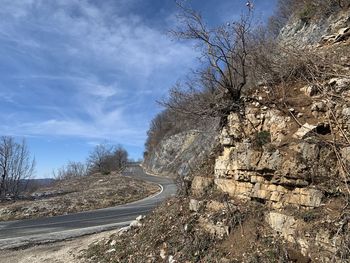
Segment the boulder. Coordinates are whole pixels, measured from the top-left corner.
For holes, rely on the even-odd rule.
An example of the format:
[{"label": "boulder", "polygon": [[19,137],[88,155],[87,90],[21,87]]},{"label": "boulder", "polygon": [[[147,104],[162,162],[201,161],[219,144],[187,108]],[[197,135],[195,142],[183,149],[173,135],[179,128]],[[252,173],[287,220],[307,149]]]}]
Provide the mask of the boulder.
[{"label": "boulder", "polygon": [[350,37],[350,27],[344,27],[346,28],[342,28],[338,30],[338,34],[335,38],[334,41],[335,43],[346,40],[346,39]]},{"label": "boulder", "polygon": [[212,212],[218,212],[222,211],[226,208],[225,204],[214,200],[210,200],[206,205],[206,209]]},{"label": "boulder", "polygon": [[128,230],[129,232],[131,228],[130,225],[129,226],[123,227],[118,230],[117,235],[120,236],[128,232]]},{"label": "boulder", "polygon": [[270,225],[271,228],[287,240],[291,242],[294,242],[294,235],[296,231],[297,225],[297,221],[294,217],[275,212],[269,212],[265,217],[266,222]]},{"label": "boulder", "polygon": [[138,228],[142,226],[142,223],[140,221],[136,220],[135,220],[131,222],[129,226],[132,228]]},{"label": "boulder", "polygon": [[115,241],[117,240],[113,240],[110,242],[110,246],[115,246],[117,242]]},{"label": "boulder", "polygon": [[321,43],[324,43],[333,42],[337,36],[336,34],[333,34],[329,35],[325,35],[321,37]]},{"label": "boulder", "polygon": [[144,215],[138,215],[140,216],[136,217],[137,222],[138,221],[142,221],[145,217]]},{"label": "boulder", "polygon": [[311,111],[321,112],[325,112],[327,111],[327,107],[326,103],[322,101],[320,101],[313,103],[313,105],[311,107]]},{"label": "boulder", "polygon": [[333,78],[329,80],[328,84],[333,87],[335,87],[336,91],[338,92],[349,87],[350,83],[350,78]]},{"label": "boulder", "polygon": [[200,217],[198,220],[199,226],[211,235],[216,238],[221,239],[229,234],[229,227],[219,222],[215,224],[207,219],[203,217]]},{"label": "boulder", "polygon": [[225,137],[221,137],[220,140],[221,145],[226,146],[230,146],[234,145],[235,140],[233,140],[235,139],[229,136]]},{"label": "boulder", "polygon": [[307,123],[306,122],[303,126],[298,129],[296,133],[293,134],[293,137],[299,139],[304,139],[308,135],[314,131],[315,131],[317,127],[316,125],[312,125]]},{"label": "boulder", "polygon": [[167,256],[166,257],[167,253],[167,250],[164,248],[163,247],[160,251],[160,257],[164,260]]},{"label": "boulder", "polygon": [[195,199],[190,199],[189,203],[189,207],[190,211],[194,212],[198,212],[202,205],[202,202]]},{"label": "boulder", "polygon": [[174,263],[177,261],[175,261],[173,256],[171,254],[168,258],[168,262],[170,263]]},{"label": "boulder", "polygon": [[195,176],[192,181],[191,188],[193,194],[196,195],[200,195],[204,194],[209,187],[213,184],[214,180],[213,178],[207,177]]},{"label": "boulder", "polygon": [[345,121],[345,123],[349,123],[350,125],[350,108],[344,108],[342,111],[342,115]]}]

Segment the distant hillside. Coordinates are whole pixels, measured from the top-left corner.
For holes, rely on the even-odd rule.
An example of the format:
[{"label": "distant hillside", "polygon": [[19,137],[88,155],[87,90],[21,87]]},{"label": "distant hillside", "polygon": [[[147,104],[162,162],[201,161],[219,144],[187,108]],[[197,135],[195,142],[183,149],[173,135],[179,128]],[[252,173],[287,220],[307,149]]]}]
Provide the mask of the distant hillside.
[{"label": "distant hillside", "polygon": [[56,180],[52,178],[39,178],[41,179],[36,179],[24,180],[23,183],[26,184],[30,184],[28,185],[35,184],[36,184],[43,187],[45,186],[45,187],[50,185],[51,184]]},{"label": "distant hillside", "polygon": [[21,183],[21,189],[23,189],[29,191],[34,191],[39,188],[48,187],[52,185],[55,181],[54,179],[50,178],[41,178],[39,179],[31,179],[21,180],[20,185]]}]

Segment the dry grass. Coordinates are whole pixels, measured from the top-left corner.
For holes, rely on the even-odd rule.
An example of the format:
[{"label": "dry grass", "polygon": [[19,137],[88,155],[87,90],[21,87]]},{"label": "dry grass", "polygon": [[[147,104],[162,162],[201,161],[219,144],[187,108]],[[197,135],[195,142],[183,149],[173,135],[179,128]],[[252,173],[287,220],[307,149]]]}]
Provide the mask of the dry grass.
[{"label": "dry grass", "polygon": [[90,176],[80,177],[68,180],[59,181],[51,187],[37,190],[36,193],[51,193],[50,197],[44,197],[37,200],[26,200],[14,202],[8,202],[0,203],[0,221],[43,217],[60,215],[108,207],[122,204],[138,200],[146,197],[159,191],[159,187],[153,184],[148,183],[119,175],[120,174],[112,173],[108,175],[95,174]]},{"label": "dry grass", "polygon": [[[167,259],[171,255],[176,255],[177,262],[186,262],[187,259],[190,262],[197,262],[207,254],[215,241],[206,233],[196,225],[198,215],[191,213],[188,208],[188,199],[171,199],[166,202],[147,217],[141,228],[134,229],[120,237],[111,237],[112,240],[116,240],[116,244],[112,246],[108,243],[100,244],[93,244],[87,251],[85,256],[88,262],[169,262],[165,258],[163,259],[160,254],[163,249],[164,255]],[[105,253],[113,247],[116,251],[112,253]]]},{"label": "dry grass", "polygon": [[199,213],[189,211],[188,206],[189,198],[178,198],[169,200],[152,213],[143,223],[142,227],[133,229],[121,235],[112,235],[109,239],[91,244],[83,256],[86,262],[119,262],[142,263],[169,262],[169,258],[173,258],[177,262],[198,262],[202,263],[209,262],[213,263],[220,262],[297,262],[301,263],[310,262],[301,253],[275,236],[263,220],[263,206],[259,204],[239,204],[240,208],[234,216],[240,218],[236,223],[232,224],[230,234],[221,239],[207,232],[201,226],[199,218],[203,216],[209,218],[226,216],[232,219],[232,214],[223,215],[222,211],[218,214],[211,214],[207,211]]}]

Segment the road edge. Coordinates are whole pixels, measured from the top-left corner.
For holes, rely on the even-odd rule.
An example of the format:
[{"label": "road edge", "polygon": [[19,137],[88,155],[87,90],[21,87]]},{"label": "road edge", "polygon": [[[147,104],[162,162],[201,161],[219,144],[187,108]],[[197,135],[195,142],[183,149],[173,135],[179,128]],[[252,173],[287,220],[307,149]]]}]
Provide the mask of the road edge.
[{"label": "road edge", "polygon": [[[133,220],[122,222],[117,223],[78,229],[68,230],[42,235],[34,235],[23,237],[8,238],[4,239],[0,239],[0,251],[4,250],[17,249],[29,247],[39,245],[64,241],[79,237],[88,235],[95,234],[119,228],[129,225]],[[163,185],[159,184],[155,184],[161,189],[158,192],[142,199],[138,200],[128,203],[120,205],[121,206],[140,202],[154,198],[163,193],[164,189]],[[111,209],[118,206],[100,209],[105,210]],[[146,174],[151,175],[146,172],[142,166],[140,166]]]},{"label": "road edge", "polygon": [[75,238],[84,236],[103,232],[115,229],[129,225],[133,221],[126,221],[118,223],[99,226],[91,227],[80,229],[68,230],[61,232],[56,232],[51,234],[47,234],[44,236],[40,235],[36,235],[18,238],[18,237],[14,238],[0,239],[0,251],[2,250],[17,249],[36,245],[40,245],[57,242],[69,240]]}]

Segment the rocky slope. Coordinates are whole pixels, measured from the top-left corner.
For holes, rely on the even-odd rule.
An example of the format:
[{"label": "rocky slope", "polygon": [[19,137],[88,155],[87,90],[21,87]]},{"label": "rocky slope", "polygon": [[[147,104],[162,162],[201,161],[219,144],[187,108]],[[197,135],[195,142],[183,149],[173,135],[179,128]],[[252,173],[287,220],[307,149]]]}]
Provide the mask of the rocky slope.
[{"label": "rocky slope", "polygon": [[[291,83],[281,97],[274,88],[267,86],[257,89],[254,95],[246,98],[244,110],[230,113],[226,126],[221,130],[220,143],[223,147],[221,155],[216,158],[214,176],[208,177],[196,176],[192,182],[192,198],[188,204],[195,213],[207,208],[213,202],[206,196],[211,188],[228,195],[229,203],[235,205],[241,201],[248,206],[252,203],[261,203],[263,208],[261,219],[265,222],[263,225],[273,231],[274,240],[282,239],[286,249],[289,245],[300,255],[297,262],[350,262],[350,244],[349,240],[350,222],[349,196],[350,170],[350,98],[349,35],[336,31],[325,37],[318,44],[319,53],[337,54],[343,63],[336,65],[346,71],[338,77],[330,78],[321,83]],[[205,219],[207,229],[213,233],[223,235],[230,225],[225,222]],[[340,32],[348,32],[349,28],[345,27]],[[218,203],[225,208],[225,202]],[[349,16],[347,12],[347,19],[341,21],[349,21]],[[248,257],[238,260],[247,261]],[[308,34],[306,29],[302,34]]]},{"label": "rocky slope", "polygon": [[[231,226],[223,221],[209,219],[211,214],[208,210],[212,204],[214,198],[208,198],[208,193],[212,190],[227,194],[231,206],[241,202],[248,206],[254,203],[261,203],[263,210],[259,217],[264,221],[262,228],[271,229],[276,243],[280,238],[286,243],[285,248],[291,246],[295,253],[300,253],[297,262],[350,262],[350,211],[349,207],[350,159],[350,80],[349,53],[350,35],[341,33],[337,30],[324,37],[318,44],[318,53],[337,54],[343,63],[334,66],[342,68],[344,73],[320,83],[291,83],[282,95],[276,95],[279,91],[269,86],[260,87],[253,95],[246,98],[244,110],[230,113],[227,124],[222,130],[220,140],[223,150],[215,161],[215,171],[212,177],[194,177],[192,184],[192,198],[189,202],[190,209],[195,212],[206,211],[204,219],[206,230],[217,235],[223,235]],[[216,206],[227,207],[227,203],[219,201]],[[236,259],[249,262],[248,257]],[[349,28],[343,27],[342,32],[348,32]],[[341,21],[349,21],[349,16],[347,12],[347,19]],[[290,248],[285,252],[292,254]],[[302,34],[308,34],[306,29]]]},{"label": "rocky slope", "polygon": [[[323,43],[332,40],[342,41],[340,40],[350,33],[343,30],[350,26],[350,18],[347,10],[342,10],[334,13],[329,16],[325,15],[316,19],[311,18],[306,15],[307,12],[301,12],[291,17],[289,23],[281,30],[279,38],[281,42],[286,44],[295,46],[304,47],[307,45],[318,46]],[[312,12],[312,10],[309,10],[309,13]]]},{"label": "rocky slope", "polygon": [[[297,245],[304,256],[325,262],[332,261],[342,241],[349,233],[349,217],[340,215],[347,204],[345,199],[338,198],[339,195],[349,195],[349,190],[347,184],[350,180],[348,172],[338,163],[342,161],[348,165],[350,161],[350,145],[346,143],[337,145],[337,149],[329,142],[333,140],[332,136],[342,137],[345,142],[349,135],[350,119],[350,92],[339,93],[345,100],[337,100],[335,104],[331,103],[325,94],[314,95],[310,101],[310,93],[304,94],[308,87],[302,87],[298,99],[303,105],[296,105],[287,112],[274,107],[274,105],[264,106],[259,103],[249,103],[242,114],[231,113],[227,126],[222,131],[221,143],[224,147],[223,154],[216,159],[214,183],[218,189],[226,193],[233,198],[262,202],[267,209],[264,215],[267,224],[286,240]],[[335,89],[340,88],[349,89],[350,78],[334,79],[325,84],[325,88],[335,82]],[[304,221],[306,214],[313,214],[313,210],[320,214],[308,224]],[[305,216],[297,215],[292,211],[297,211]],[[333,223],[340,228],[328,226]],[[330,117],[333,112],[337,118]],[[341,227],[345,227],[346,231],[341,231]],[[314,228],[317,221],[317,232]],[[340,233],[333,233],[338,229]]]}]

